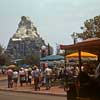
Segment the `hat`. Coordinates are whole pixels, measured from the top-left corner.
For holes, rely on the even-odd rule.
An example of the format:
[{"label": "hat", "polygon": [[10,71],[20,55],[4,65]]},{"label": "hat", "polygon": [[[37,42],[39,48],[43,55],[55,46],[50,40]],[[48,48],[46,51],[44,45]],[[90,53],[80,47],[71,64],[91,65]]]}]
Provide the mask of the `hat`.
[{"label": "hat", "polygon": [[25,68],[22,67],[19,69],[23,70]]},{"label": "hat", "polygon": [[33,69],[30,68],[27,70],[31,71]]},{"label": "hat", "polygon": [[37,69],[38,68],[35,64],[33,67],[33,69]]}]

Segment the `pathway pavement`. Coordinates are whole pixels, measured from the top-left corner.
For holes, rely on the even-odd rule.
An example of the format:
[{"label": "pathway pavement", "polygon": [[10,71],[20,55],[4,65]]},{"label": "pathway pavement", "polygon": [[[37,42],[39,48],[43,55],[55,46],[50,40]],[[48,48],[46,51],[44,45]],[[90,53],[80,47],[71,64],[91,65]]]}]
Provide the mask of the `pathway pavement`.
[{"label": "pathway pavement", "polygon": [[[28,93],[38,94],[45,95],[51,95],[62,96],[66,96],[66,93],[63,88],[59,87],[60,86],[55,86],[51,87],[51,89],[50,90],[46,90],[45,87],[41,87],[40,91],[34,91],[33,86],[27,85],[25,84],[21,87],[18,83],[18,86],[16,87],[11,88],[7,88],[7,81],[4,81],[4,85],[1,81],[0,84],[0,91],[10,91],[15,92]],[[3,77],[1,78],[0,76],[0,81],[6,80],[6,76],[5,78]],[[6,83],[5,84],[5,82],[6,82]]]},{"label": "pathway pavement", "polygon": [[6,77],[8,76],[0,74],[0,80],[4,80],[8,78]]}]

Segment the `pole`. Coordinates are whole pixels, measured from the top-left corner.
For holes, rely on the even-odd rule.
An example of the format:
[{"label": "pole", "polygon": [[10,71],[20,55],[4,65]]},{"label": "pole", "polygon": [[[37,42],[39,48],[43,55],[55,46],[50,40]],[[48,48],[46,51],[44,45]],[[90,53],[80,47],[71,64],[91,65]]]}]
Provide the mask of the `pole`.
[{"label": "pole", "polygon": [[81,73],[81,64],[82,66],[81,57],[81,50],[78,51],[79,55],[79,67]]},{"label": "pole", "polygon": [[65,63],[65,68],[66,66],[66,62],[67,64],[66,59],[66,48],[65,51],[64,57]]},{"label": "pole", "polygon": [[50,54],[50,46],[48,42],[48,57]]}]

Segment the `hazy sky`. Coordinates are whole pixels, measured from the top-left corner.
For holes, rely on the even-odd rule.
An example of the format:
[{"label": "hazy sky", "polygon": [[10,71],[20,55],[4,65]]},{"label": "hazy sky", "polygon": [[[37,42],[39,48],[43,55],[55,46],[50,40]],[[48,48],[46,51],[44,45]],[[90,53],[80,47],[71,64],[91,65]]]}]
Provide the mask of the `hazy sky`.
[{"label": "hazy sky", "polygon": [[38,32],[43,39],[48,43],[49,42],[54,48],[56,45],[56,43],[61,44],[67,44],[67,45],[72,43],[72,40],[70,35],[74,32],[81,32],[80,27],[83,26],[85,20],[88,19],[92,18],[97,15],[100,15],[100,0],[0,0],[0,44],[7,46],[8,42],[10,38],[15,33],[18,26],[19,20],[20,22],[20,17],[24,15],[25,16],[29,16],[37,28]]}]

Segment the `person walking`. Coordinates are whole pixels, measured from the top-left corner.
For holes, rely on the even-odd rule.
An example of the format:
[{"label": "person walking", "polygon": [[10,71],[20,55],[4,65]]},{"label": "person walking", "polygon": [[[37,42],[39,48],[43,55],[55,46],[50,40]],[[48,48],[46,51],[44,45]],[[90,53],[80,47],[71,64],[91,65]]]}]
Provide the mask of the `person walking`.
[{"label": "person walking", "polygon": [[28,83],[28,68],[24,68],[25,76],[25,82],[27,86]]},{"label": "person walking", "polygon": [[26,81],[26,77],[25,73],[24,68],[21,68],[19,72],[20,82],[20,86],[23,86],[23,83],[27,82]]},{"label": "person walking", "polygon": [[39,88],[40,91],[39,82],[40,72],[37,66],[35,66],[33,67],[32,76],[34,80],[34,89],[36,92]]},{"label": "person walking", "polygon": [[47,65],[46,68],[44,72],[45,76],[44,74],[45,78],[44,76],[46,83],[45,81],[46,85],[46,90],[49,90],[51,87],[51,81],[52,69],[50,69]]},{"label": "person walking", "polygon": [[17,87],[18,79],[18,72],[19,71],[15,70],[13,72],[13,78],[14,86]]},{"label": "person walking", "polygon": [[100,100],[100,62],[95,71],[95,76],[90,83],[90,87],[89,90],[91,98],[91,100]]},{"label": "person walking", "polygon": [[64,89],[67,93],[67,100],[76,100],[76,85],[75,87],[76,83],[75,85],[76,81],[76,80],[73,74],[73,69],[72,68],[68,69],[65,68],[64,73],[64,81],[65,85],[64,83]]},{"label": "person walking", "polygon": [[12,88],[13,86],[13,70],[9,68],[7,71],[8,81],[8,88]]},{"label": "person walking", "polygon": [[79,97],[85,98],[89,98],[90,93],[89,90],[89,84],[91,79],[88,72],[89,71],[88,68],[89,70],[89,65],[88,64],[84,64],[82,72],[81,70],[78,76],[78,83],[80,84],[79,93]]},{"label": "person walking", "polygon": [[28,82],[30,85],[31,87],[32,77],[32,73],[31,75],[32,69],[30,67],[28,70]]}]

